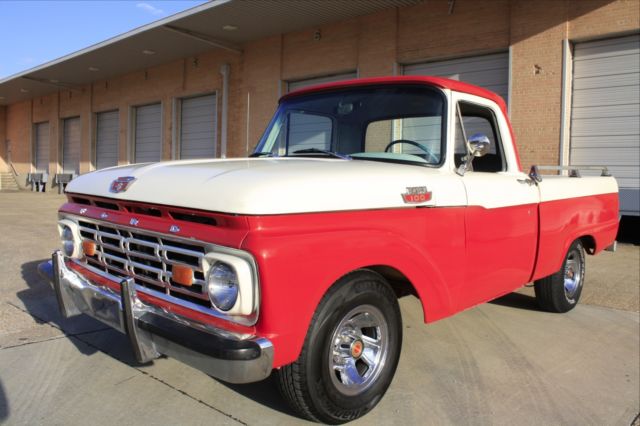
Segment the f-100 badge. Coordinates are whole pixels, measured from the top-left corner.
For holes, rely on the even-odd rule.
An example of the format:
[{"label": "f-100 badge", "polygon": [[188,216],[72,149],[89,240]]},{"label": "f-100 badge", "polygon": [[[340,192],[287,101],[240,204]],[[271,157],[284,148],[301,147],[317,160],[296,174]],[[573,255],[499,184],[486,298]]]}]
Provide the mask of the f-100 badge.
[{"label": "f-100 badge", "polygon": [[407,192],[402,194],[401,193],[404,203],[411,204],[418,204],[424,202],[430,201],[432,197],[432,193],[424,186],[420,187],[407,187]]}]

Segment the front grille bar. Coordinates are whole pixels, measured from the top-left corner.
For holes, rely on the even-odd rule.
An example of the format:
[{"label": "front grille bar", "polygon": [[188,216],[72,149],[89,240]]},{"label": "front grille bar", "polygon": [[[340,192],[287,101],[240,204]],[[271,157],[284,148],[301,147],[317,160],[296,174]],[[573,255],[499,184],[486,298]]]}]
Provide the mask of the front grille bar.
[{"label": "front grille bar", "polygon": [[[132,277],[137,284],[163,293],[194,302],[207,307],[211,307],[207,293],[203,267],[205,244],[194,241],[155,235],[137,229],[133,230],[109,223],[101,223],[79,220],[78,223],[81,236],[96,243],[96,255],[85,257],[86,263],[119,277]],[[194,280],[192,286],[184,286],[173,282],[171,269],[173,265],[183,265],[191,267],[194,271]]]}]

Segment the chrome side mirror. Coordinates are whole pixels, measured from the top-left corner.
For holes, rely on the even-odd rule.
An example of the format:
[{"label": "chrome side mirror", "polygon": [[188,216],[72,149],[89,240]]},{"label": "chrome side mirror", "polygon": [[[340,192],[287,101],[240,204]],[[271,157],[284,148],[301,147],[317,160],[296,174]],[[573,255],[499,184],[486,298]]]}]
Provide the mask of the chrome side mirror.
[{"label": "chrome side mirror", "polygon": [[468,141],[468,144],[471,150],[472,157],[481,157],[488,153],[490,148],[490,142],[489,138],[485,135],[480,133],[475,133],[477,134],[472,135]]}]

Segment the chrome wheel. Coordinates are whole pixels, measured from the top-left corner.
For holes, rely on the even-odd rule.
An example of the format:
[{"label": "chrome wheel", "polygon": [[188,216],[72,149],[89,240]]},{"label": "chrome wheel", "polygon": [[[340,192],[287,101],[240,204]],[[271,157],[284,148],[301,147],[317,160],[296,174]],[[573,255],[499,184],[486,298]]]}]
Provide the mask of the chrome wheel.
[{"label": "chrome wheel", "polygon": [[572,250],[567,257],[564,270],[564,286],[565,296],[569,302],[574,303],[575,296],[582,284],[583,270],[582,271],[583,260],[581,254],[578,250]]},{"label": "chrome wheel", "polygon": [[348,312],[340,322],[332,335],[329,362],[330,376],[334,385],[341,393],[351,396],[362,393],[375,383],[383,369],[387,360],[389,342],[388,325],[381,311],[372,305],[361,305]]}]

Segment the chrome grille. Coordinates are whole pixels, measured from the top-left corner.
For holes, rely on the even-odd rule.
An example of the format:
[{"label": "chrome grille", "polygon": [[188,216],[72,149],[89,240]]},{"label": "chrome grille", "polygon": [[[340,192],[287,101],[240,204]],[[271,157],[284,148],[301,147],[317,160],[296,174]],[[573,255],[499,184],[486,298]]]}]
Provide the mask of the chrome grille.
[{"label": "chrome grille", "polygon": [[[96,253],[92,256],[85,256],[86,263],[118,278],[132,277],[137,284],[175,297],[205,306],[211,307],[206,290],[203,269],[203,262],[205,251],[205,244],[193,241],[173,238],[111,224],[78,220],[81,238],[96,242]],[[172,265],[190,266],[194,272],[194,280],[192,286],[184,286],[172,280]]]}]

